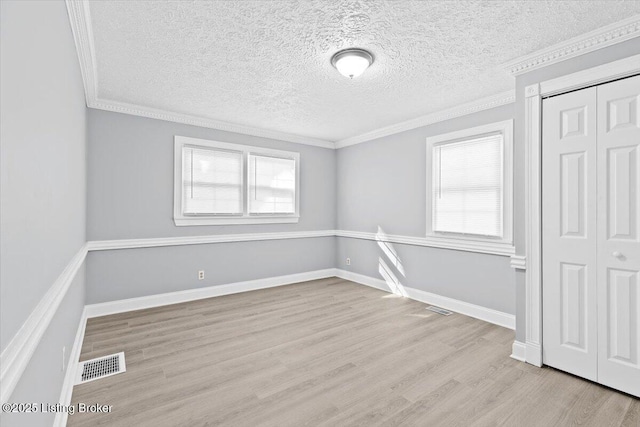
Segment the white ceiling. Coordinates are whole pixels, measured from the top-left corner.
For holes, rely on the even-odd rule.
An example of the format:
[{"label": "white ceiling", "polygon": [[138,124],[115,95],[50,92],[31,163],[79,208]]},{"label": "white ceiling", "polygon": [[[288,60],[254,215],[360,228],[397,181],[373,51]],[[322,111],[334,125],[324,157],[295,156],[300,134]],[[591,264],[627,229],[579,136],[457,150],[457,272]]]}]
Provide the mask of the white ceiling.
[{"label": "white ceiling", "polygon": [[[511,89],[515,82],[500,66],[507,61],[623,19],[640,12],[640,2],[630,1],[347,1],[93,1],[88,3],[93,41],[97,98],[105,100],[326,140],[337,141]],[[360,77],[350,81],[331,67],[330,58],[336,51],[348,47],[363,47],[375,54],[375,64]]]}]

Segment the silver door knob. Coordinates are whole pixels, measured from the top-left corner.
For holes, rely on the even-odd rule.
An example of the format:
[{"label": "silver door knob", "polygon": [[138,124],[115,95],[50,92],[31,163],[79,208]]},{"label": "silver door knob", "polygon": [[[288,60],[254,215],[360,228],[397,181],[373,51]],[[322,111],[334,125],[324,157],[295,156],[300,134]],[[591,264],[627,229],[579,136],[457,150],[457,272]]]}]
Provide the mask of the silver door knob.
[{"label": "silver door knob", "polygon": [[613,257],[617,258],[621,258],[623,255],[622,253],[618,251],[615,251],[612,253]]}]

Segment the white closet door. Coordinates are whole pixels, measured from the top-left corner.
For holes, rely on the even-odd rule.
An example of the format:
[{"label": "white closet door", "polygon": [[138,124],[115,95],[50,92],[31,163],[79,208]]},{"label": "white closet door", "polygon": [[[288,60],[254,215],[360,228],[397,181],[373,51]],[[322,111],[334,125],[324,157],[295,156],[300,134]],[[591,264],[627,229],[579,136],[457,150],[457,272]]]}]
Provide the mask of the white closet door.
[{"label": "white closet door", "polygon": [[602,85],[597,88],[598,110],[598,169],[598,341],[598,382],[640,397],[640,186],[640,75]]},{"label": "white closet door", "polygon": [[595,381],[597,377],[597,364],[596,251],[596,88],[592,87],[563,95],[545,99],[543,103],[542,192],[543,214],[542,222],[543,304],[543,363]]}]

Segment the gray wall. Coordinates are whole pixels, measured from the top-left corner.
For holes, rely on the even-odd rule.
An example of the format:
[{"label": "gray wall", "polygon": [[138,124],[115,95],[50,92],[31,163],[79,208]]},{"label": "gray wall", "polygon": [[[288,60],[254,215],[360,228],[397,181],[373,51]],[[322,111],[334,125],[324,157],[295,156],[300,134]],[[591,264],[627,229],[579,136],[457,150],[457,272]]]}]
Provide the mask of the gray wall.
[{"label": "gray wall", "polygon": [[[377,232],[379,226],[388,234],[424,237],[426,230],[426,137],[514,118],[516,105],[511,104],[397,134],[338,150],[337,165],[338,184],[337,199],[338,210],[337,223],[339,229],[372,232]],[[509,257],[397,244],[396,249],[405,268],[406,277],[398,277],[404,285],[509,313],[515,315],[515,275],[509,264]],[[381,277],[378,271],[378,258],[382,253],[376,242],[343,238],[338,238],[337,266],[341,268],[374,277]],[[351,257],[351,267],[345,264],[345,257]]]},{"label": "gray wall", "polygon": [[[334,268],[335,237],[230,243],[118,250],[90,253],[87,262],[88,275],[87,304],[98,303],[205,287],[236,282],[305,272],[330,268]],[[199,270],[205,270],[205,279],[201,281],[196,278]]]},{"label": "gray wall", "polygon": [[[89,110],[88,189],[88,239],[95,240],[144,238],[241,233],[320,230],[334,229],[336,224],[336,192],[335,150],[285,142],[98,110]],[[173,221],[173,164],[175,134],[185,136],[294,151],[301,154],[300,222],[296,224],[282,224],[176,227]],[[278,276],[333,267],[336,240],[332,237],[258,242],[228,243],[178,247],[146,248],[89,253],[88,260],[88,278],[87,303],[97,303],[274,276]],[[197,281],[198,270],[205,270],[205,280]]]},{"label": "gray wall", "polygon": [[[89,137],[88,160],[88,240],[97,240],[165,237],[176,236],[334,229],[335,225],[335,150],[274,140],[122,114],[90,109],[88,115]],[[174,135],[192,137],[299,152],[301,157],[300,221],[296,224],[275,224],[222,226],[218,225],[176,227],[173,221],[173,175]]]},{"label": "gray wall", "polygon": [[[516,127],[515,170],[524,171],[525,163],[524,142],[525,128],[524,130],[525,104],[524,90],[526,86],[569,74],[631,56],[640,54],[640,44],[636,38],[622,43],[571,59],[521,75],[516,78]],[[516,249],[518,254],[525,254],[525,190],[524,173],[516,173],[514,185],[515,191],[515,233]],[[516,339],[525,342],[526,314],[526,294],[524,272],[517,272],[516,296],[517,300]]]},{"label": "gray wall", "polygon": [[[393,264],[382,248],[375,242],[367,240],[348,238],[338,238],[338,246],[337,255],[340,268],[357,273],[381,279],[380,268],[389,268],[402,285],[490,308],[507,313],[514,314],[514,273],[509,264],[509,258],[491,255],[426,247],[420,247],[398,244],[391,245],[395,251],[404,271],[404,276]],[[351,266],[346,266],[344,261],[349,256],[351,260]]]},{"label": "gray wall", "polygon": [[[1,88],[0,95],[1,146],[0,213],[0,347],[4,349],[69,262],[85,242],[86,219],[86,109],[79,65],[64,1],[1,1],[0,67]],[[34,401],[57,402],[62,384],[61,350],[64,345],[70,351],[84,301],[84,273],[80,272],[12,396],[11,401]],[[51,424],[52,416],[39,416],[29,420],[28,425]],[[2,425],[26,422],[2,417]]]}]

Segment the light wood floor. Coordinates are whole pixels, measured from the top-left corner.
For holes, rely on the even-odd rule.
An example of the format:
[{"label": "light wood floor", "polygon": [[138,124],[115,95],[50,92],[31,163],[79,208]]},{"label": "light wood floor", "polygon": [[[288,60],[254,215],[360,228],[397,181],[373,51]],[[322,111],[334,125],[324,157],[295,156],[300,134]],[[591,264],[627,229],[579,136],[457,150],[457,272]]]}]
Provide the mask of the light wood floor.
[{"label": "light wood floor", "polygon": [[471,426],[503,425],[508,426],[640,426],[640,400],[549,368],[540,369],[509,358],[513,331],[457,314],[446,317],[426,311],[424,304],[335,278],[90,319],[87,325],[81,361],[125,350],[128,372],[74,387],[73,402],[113,404],[112,414],[75,414],[68,419],[71,426],[189,426],[212,425],[245,426],[342,426],[346,425]]}]

